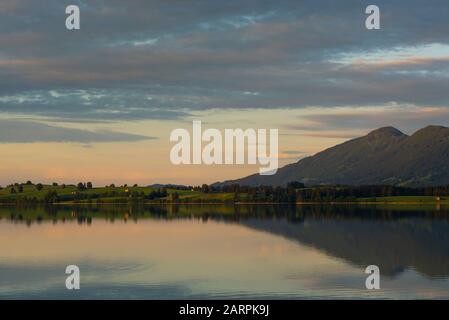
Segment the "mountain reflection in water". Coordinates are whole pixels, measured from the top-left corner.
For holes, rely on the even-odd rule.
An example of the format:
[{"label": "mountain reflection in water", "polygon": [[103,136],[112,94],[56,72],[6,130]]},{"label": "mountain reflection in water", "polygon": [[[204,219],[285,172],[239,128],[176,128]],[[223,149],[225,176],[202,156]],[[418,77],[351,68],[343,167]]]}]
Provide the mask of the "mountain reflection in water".
[{"label": "mountain reflection in water", "polygon": [[[449,287],[446,279],[449,275],[449,210],[427,206],[372,206],[304,205],[300,206],[268,205],[238,205],[234,206],[216,205],[181,205],[159,206],[128,206],[74,207],[26,208],[6,207],[0,208],[0,224],[2,228],[21,225],[36,228],[53,223],[55,227],[75,223],[95,230],[96,225],[106,223],[137,223],[151,221],[167,222],[198,221],[203,223],[203,229],[209,227],[206,222],[217,223],[224,226],[235,226],[277,237],[310,248],[323,255],[362,270],[368,265],[375,264],[379,266],[382,276],[393,280],[411,270],[438,284],[438,290],[443,297],[449,296]],[[8,258],[13,259],[0,247],[0,267],[4,261],[8,268]],[[184,294],[168,290],[174,298],[187,296]],[[281,291],[279,297],[295,297],[290,291],[283,296]],[[10,250],[14,250],[14,239],[10,239]],[[257,292],[248,292],[250,297],[257,296]],[[186,235],[179,235],[181,244]],[[296,278],[293,273],[284,277]],[[226,229],[221,236],[226,240]],[[139,243],[139,236],[135,235],[135,241]],[[307,293],[301,293],[301,297],[307,297]],[[230,231],[229,238],[234,235]],[[156,294],[152,298],[160,297]]]}]

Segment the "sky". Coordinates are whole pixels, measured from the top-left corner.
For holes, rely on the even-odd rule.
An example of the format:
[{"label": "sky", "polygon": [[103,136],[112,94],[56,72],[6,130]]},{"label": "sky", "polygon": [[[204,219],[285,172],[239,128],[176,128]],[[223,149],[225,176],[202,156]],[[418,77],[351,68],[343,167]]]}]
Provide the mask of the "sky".
[{"label": "sky", "polygon": [[[170,163],[170,132],[177,128],[191,128],[193,120],[201,120],[205,128],[275,128],[279,130],[279,165],[287,164],[383,126],[394,126],[408,134],[428,125],[447,125],[449,121],[449,4],[447,0],[371,1],[355,0],[281,1],[240,0],[220,1],[136,0],[130,1],[0,0],[0,185],[24,181],[73,183],[91,180],[95,185],[171,183],[190,184],[208,183],[241,177],[259,171],[255,165],[223,166],[190,165],[176,166]],[[372,3],[380,7],[381,30],[365,29],[365,8]],[[65,7],[72,4],[78,5],[81,12],[81,30],[67,31]]]}]

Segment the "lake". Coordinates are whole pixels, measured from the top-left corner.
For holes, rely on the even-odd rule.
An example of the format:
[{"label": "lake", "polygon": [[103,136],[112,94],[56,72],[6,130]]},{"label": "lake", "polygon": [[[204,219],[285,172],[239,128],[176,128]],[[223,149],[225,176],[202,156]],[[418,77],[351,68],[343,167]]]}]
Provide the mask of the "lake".
[{"label": "lake", "polygon": [[[449,207],[393,205],[388,206],[322,205],[299,205],[295,206],[273,205],[162,205],[158,206],[47,207],[0,207],[0,299],[261,299],[327,299],[340,298],[385,299],[449,299]],[[81,290],[66,290],[66,265],[78,265],[81,273]],[[381,274],[379,290],[367,290],[365,286],[365,268],[369,265],[378,265]]]}]

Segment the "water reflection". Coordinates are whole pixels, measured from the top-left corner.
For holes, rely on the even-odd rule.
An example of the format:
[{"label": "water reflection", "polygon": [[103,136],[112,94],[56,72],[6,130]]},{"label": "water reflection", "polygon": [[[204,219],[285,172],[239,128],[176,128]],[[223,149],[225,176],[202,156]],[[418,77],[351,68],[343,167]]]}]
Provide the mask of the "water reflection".
[{"label": "water reflection", "polygon": [[[449,297],[449,209],[421,206],[315,206],[247,205],[234,206],[214,205],[171,205],[167,206],[148,206],[54,207],[0,208],[0,297],[29,297],[34,295],[53,298],[71,297],[64,289],[57,289],[60,277],[56,270],[62,270],[64,264],[75,259],[81,265],[91,290],[80,293],[78,297],[125,298],[266,297],[283,298],[348,297]],[[364,277],[363,268],[370,264],[379,265],[383,277],[383,291],[370,293],[363,289]],[[32,277],[33,272],[41,274],[39,279]]]}]

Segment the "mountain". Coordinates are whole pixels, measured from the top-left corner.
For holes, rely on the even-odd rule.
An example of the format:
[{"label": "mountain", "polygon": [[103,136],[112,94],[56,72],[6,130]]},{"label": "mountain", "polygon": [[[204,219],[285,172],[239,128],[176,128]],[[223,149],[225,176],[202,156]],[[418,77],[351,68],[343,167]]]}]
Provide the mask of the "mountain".
[{"label": "mountain", "polygon": [[428,126],[409,136],[392,127],[386,127],[375,130],[365,136],[353,139],[281,168],[272,176],[252,175],[241,179],[226,181],[220,184],[236,184],[252,186],[263,185],[271,185],[275,186],[284,185],[292,181],[300,181],[308,185],[333,184],[358,185],[379,185],[424,186],[449,184],[449,128],[438,126]]}]

